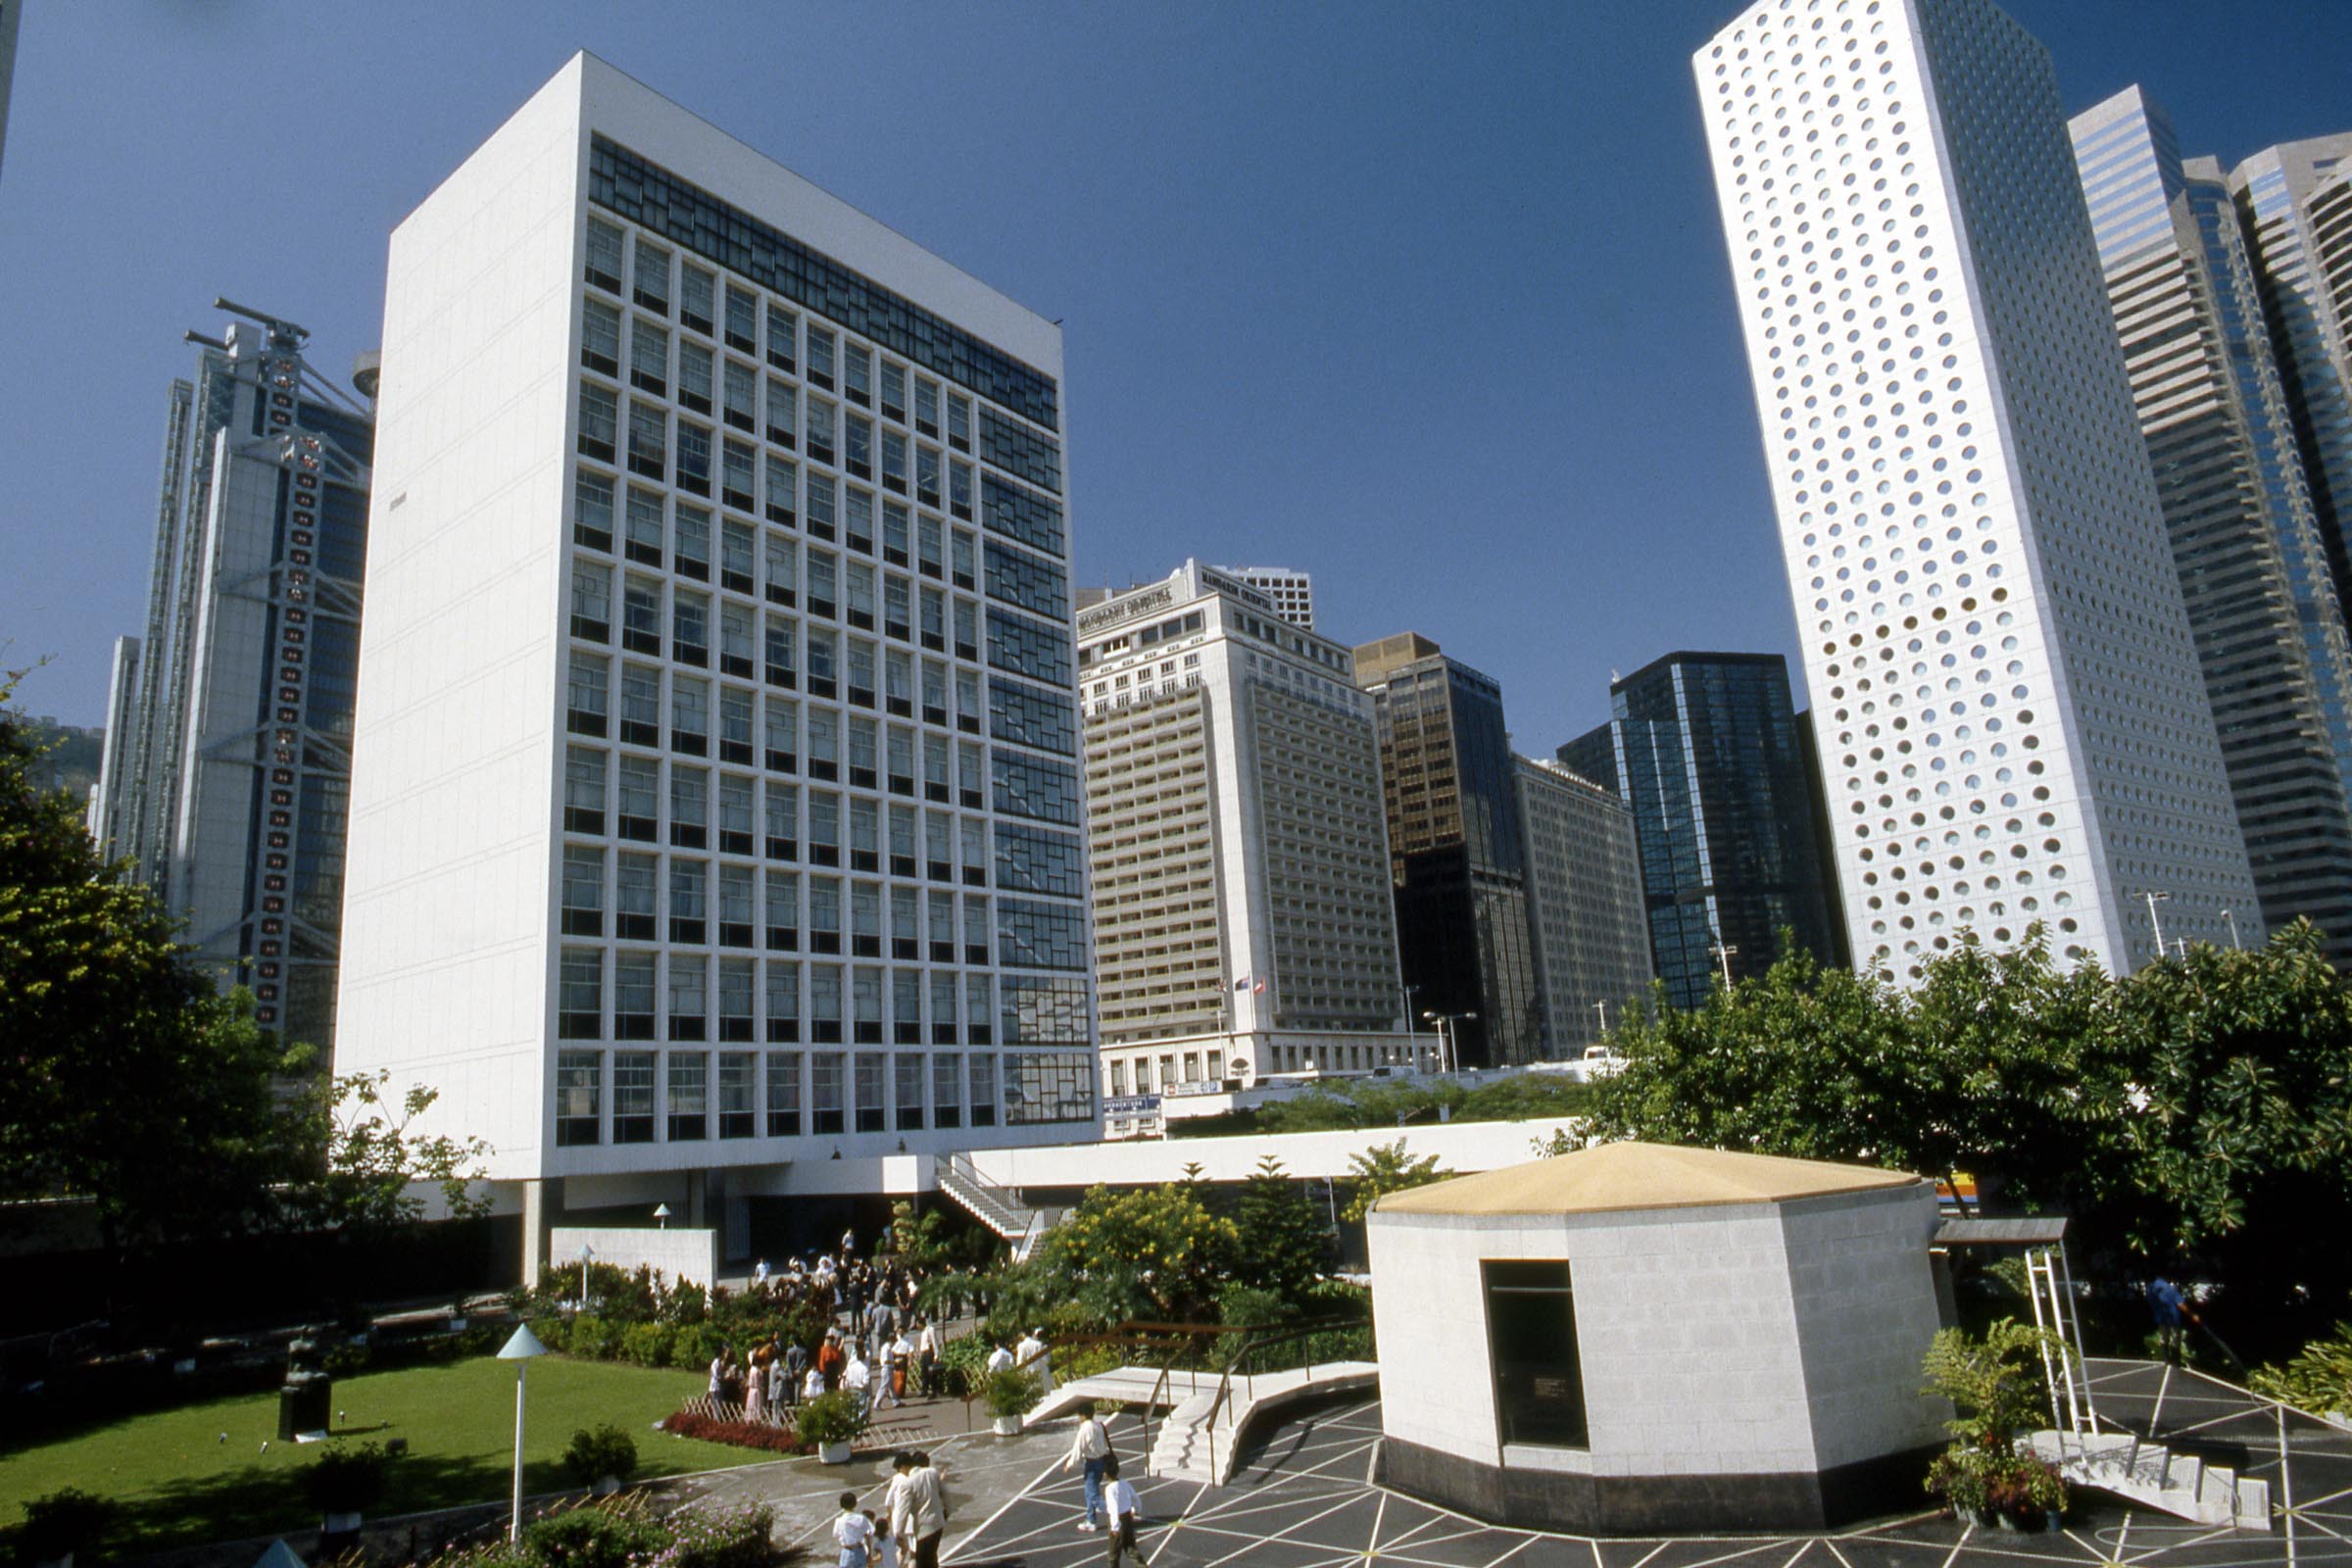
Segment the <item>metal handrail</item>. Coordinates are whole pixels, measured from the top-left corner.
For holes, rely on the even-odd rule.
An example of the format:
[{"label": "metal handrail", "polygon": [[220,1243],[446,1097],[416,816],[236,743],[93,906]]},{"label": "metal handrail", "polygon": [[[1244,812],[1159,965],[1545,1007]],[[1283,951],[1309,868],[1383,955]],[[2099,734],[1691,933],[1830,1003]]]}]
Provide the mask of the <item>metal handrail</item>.
[{"label": "metal handrail", "polygon": [[[1253,1326],[1247,1331],[1248,1337],[1228,1361],[1219,1380],[1217,1392],[1201,1423],[1209,1444],[1209,1473],[1212,1479],[1217,1475],[1216,1445],[1216,1419],[1229,1397],[1231,1381],[1237,1368],[1243,1368],[1246,1396],[1254,1398],[1253,1379],[1244,1365],[1250,1356],[1263,1349],[1337,1329],[1353,1328],[1369,1320],[1350,1316],[1337,1316],[1292,1324],[1269,1336],[1262,1329],[1275,1325]],[[1311,1385],[1314,1364],[1311,1355],[1304,1367]]]}]

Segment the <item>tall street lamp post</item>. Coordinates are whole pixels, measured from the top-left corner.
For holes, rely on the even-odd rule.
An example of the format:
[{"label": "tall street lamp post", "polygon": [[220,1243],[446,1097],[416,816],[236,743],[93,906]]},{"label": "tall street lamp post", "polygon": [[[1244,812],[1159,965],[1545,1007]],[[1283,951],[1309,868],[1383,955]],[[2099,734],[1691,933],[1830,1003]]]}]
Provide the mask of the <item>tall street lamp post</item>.
[{"label": "tall street lamp post", "polygon": [[1474,1011],[1447,1014],[1430,1010],[1423,1013],[1424,1019],[1436,1023],[1439,1037],[1439,1071],[1459,1075],[1458,1048],[1458,1026],[1459,1022],[1475,1020],[1479,1015]]},{"label": "tall street lamp post", "polygon": [[510,1542],[518,1544],[521,1518],[525,1397],[528,1360],[546,1354],[548,1349],[532,1333],[526,1323],[520,1326],[497,1354],[497,1358],[515,1361],[517,1367]]}]

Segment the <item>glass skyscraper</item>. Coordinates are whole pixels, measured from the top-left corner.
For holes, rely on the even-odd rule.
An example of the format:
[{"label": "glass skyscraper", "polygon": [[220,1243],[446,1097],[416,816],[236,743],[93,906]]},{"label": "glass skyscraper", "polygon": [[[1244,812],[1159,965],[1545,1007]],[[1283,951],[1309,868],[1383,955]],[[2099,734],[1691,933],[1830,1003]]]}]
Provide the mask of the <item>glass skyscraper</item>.
[{"label": "glass skyscraper", "polygon": [[144,636],[118,641],[100,785],[92,800],[89,827],[107,854],[127,858],[165,906],[185,922],[182,939],[227,979],[252,986],[259,1021],[290,1041],[332,1049],[373,425],[368,408],[317,376],[302,355],[308,334],[296,324],[245,312],[220,339],[200,338],[195,378],[172,383]]},{"label": "glass skyscraper", "polygon": [[1671,1004],[1688,1008],[1701,1004],[1726,968],[1735,978],[1760,974],[1774,961],[1785,927],[1801,947],[1826,959],[1833,956],[1803,754],[1785,661],[1778,655],[1673,653],[1611,684],[1612,720],[1557,749],[1563,765],[1609,788],[1632,808],[1640,854],[1653,961]]},{"label": "glass skyscraper", "polygon": [[1354,650],[1355,679],[1374,699],[1403,976],[1415,1016],[1431,1011],[1463,1018],[1453,1027],[1461,1066],[1498,1065],[1541,1058],[1543,1051],[1515,759],[1509,748],[1498,683],[1443,653],[1435,642],[1409,631]]},{"label": "glass skyscraper", "polygon": [[2352,962],[2352,660],[2335,582],[2235,208],[2217,161],[2182,158],[2165,110],[2133,86],[2075,118],[2069,124],[2114,313],[2260,901],[2260,911],[2231,911],[2250,937],[2302,915],[2324,929],[2339,966]]},{"label": "glass skyscraper", "polygon": [[2311,481],[2313,505],[2328,549],[2339,601],[2352,605],[2352,132],[2273,146],[2241,162],[2228,176],[2248,239],[2278,363]]}]

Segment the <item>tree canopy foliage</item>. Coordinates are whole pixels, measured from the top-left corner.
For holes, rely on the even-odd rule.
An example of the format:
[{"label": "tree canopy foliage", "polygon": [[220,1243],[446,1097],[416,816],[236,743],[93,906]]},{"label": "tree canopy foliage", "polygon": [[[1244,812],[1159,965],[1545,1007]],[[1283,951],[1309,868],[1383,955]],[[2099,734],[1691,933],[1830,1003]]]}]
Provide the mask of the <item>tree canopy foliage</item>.
[{"label": "tree canopy foliage", "polygon": [[74,1196],[92,1199],[110,1243],[194,1237],[245,1228],[261,1219],[280,1152],[271,1079],[289,1064],[286,1055],[256,1024],[242,995],[221,996],[175,943],[172,923],[148,892],[100,859],[70,796],[37,783],[34,739],[0,688],[0,1195],[10,1199]]},{"label": "tree canopy foliage", "polygon": [[1384,1195],[1445,1180],[1454,1173],[1441,1166],[1438,1154],[1411,1155],[1407,1152],[1406,1140],[1401,1137],[1392,1144],[1372,1146],[1367,1152],[1349,1155],[1353,1192],[1342,1217],[1352,1223],[1363,1223],[1374,1203]]},{"label": "tree canopy foliage", "polygon": [[2057,966],[2034,928],[2024,947],[1995,953],[1965,937],[1909,991],[1789,952],[1762,978],[1716,990],[1704,1007],[1629,1018],[1609,1034],[1626,1066],[1593,1086],[1587,1136],[1592,1142],[1628,1138],[1861,1162],[1942,1176],[1965,1170],[1995,1211],[2067,1211],[2076,1248],[2122,1273],[2143,1264],[2184,1265],[2270,1302],[2311,1301],[2331,1312],[2352,1297],[2352,991],[2322,956],[2317,931],[2299,923],[2255,952],[2196,948],[2128,977]]},{"label": "tree canopy foliage", "polygon": [[0,680],[0,1199],[81,1199],[92,1203],[110,1251],[274,1228],[336,1228],[358,1239],[420,1218],[424,1207],[412,1183],[438,1183],[453,1213],[478,1211],[467,1185],[487,1149],[477,1142],[417,1134],[410,1125],[433,1103],[434,1091],[420,1085],[395,1091],[386,1075],[328,1076],[308,1047],[282,1044],[257,1024],[246,992],[223,992],[177,941],[173,922],[149,890],[99,856],[69,794],[47,787],[33,731],[6,706],[14,680]]},{"label": "tree canopy foliage", "polygon": [[1441,1120],[1511,1121],[1573,1116],[1584,1110],[1589,1092],[1586,1085],[1554,1073],[1519,1073],[1468,1088],[1448,1078],[1344,1079],[1317,1086],[1291,1099],[1219,1117],[1179,1120],[1170,1124],[1171,1137],[1190,1137],[1356,1129],[1435,1123]]}]

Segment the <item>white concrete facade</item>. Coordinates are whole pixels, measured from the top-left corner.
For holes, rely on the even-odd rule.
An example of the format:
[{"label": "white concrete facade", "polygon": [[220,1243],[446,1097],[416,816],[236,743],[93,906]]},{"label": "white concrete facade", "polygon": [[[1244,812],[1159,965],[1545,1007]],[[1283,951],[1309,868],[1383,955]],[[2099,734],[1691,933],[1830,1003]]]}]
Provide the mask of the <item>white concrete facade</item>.
[{"label": "white concrete facade", "polygon": [[[679,1173],[722,1172],[726,1200],[785,1193],[818,1160],[830,1191],[876,1192],[899,1156],[1098,1134],[1065,571],[1059,329],[603,63],[577,55],[394,231],[388,277],[367,640],[364,644],[342,993],[347,1062],[438,1087],[433,1128],[486,1138],[496,1179],[565,1178],[564,1207],[634,1201]],[[1033,804],[1058,769],[1057,819]],[[1052,865],[1019,846],[1052,841]]]},{"label": "white concrete facade", "polygon": [[2145,893],[2163,893],[2165,937],[2227,942],[2224,914],[2255,897],[2197,660],[2046,53],[1989,0],[1763,0],[1735,19],[1693,58],[1815,714],[1838,870],[1856,961],[1908,979],[1964,930],[2004,946],[2040,920],[2060,957],[2129,971],[2154,956]]},{"label": "white concrete facade", "polygon": [[682,1227],[653,1228],[607,1226],[557,1226],[552,1228],[548,1255],[551,1272],[560,1277],[568,1266],[575,1279],[583,1257],[632,1273],[641,1267],[650,1268],[668,1282],[710,1286],[719,1279],[719,1232],[709,1228]]},{"label": "white concrete facade", "polygon": [[1226,566],[1215,568],[1238,579],[1265,596],[1277,612],[1305,630],[1315,629],[1311,573],[1293,568],[1277,566]]},{"label": "white concrete facade", "polygon": [[[1946,1410],[1918,1396],[1920,1359],[1938,1325],[1928,1250],[1937,1218],[1931,1183],[1909,1187],[1770,1202],[1556,1215],[1371,1214],[1367,1230],[1388,1436],[1492,1467],[1613,1477],[1781,1475],[1814,1472],[1936,1443]],[[1570,1269],[1590,1444],[1585,1449],[1503,1445],[1487,1336],[1482,1262],[1566,1259]]]}]

